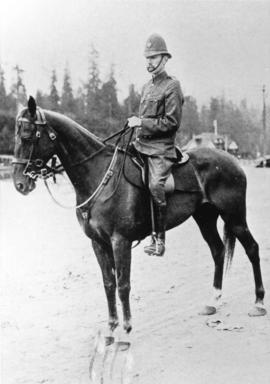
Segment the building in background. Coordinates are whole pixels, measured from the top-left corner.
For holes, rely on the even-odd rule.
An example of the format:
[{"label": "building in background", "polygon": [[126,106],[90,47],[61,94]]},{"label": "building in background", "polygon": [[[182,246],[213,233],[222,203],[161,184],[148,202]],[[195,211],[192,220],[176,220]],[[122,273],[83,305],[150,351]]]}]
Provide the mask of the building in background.
[{"label": "building in background", "polygon": [[238,156],[238,150],[239,148],[236,142],[229,139],[230,138],[226,135],[222,135],[212,132],[204,132],[198,135],[194,135],[190,141],[182,148],[185,151],[200,147],[213,148],[224,150],[236,156]]}]

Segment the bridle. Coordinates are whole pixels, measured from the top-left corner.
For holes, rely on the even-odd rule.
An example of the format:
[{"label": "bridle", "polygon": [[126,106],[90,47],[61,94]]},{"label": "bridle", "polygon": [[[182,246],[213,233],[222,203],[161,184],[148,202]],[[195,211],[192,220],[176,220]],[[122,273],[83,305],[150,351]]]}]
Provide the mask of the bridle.
[{"label": "bridle", "polygon": [[[36,178],[46,179],[50,177],[54,177],[58,173],[63,171],[62,165],[56,165],[56,157],[54,156],[46,162],[42,159],[38,158],[33,158],[34,149],[38,142],[41,136],[41,131],[46,130],[51,141],[56,141],[57,135],[53,128],[47,123],[44,112],[39,108],[37,108],[35,121],[31,122],[28,118],[22,117],[27,109],[22,110],[16,120],[16,136],[21,136],[19,137],[30,143],[30,149],[28,158],[21,158],[16,157],[12,160],[12,164],[17,164],[26,165],[23,171],[23,175],[27,176],[35,181],[38,179]],[[47,165],[49,160],[51,160],[51,165]]]},{"label": "bridle", "polygon": [[[46,162],[42,159],[37,158],[33,159],[33,155],[34,149],[40,139],[42,130],[46,130],[51,140],[55,141],[57,137],[57,134],[51,126],[47,123],[44,112],[39,108],[37,108],[37,119],[33,122],[22,116],[27,109],[27,108],[21,112],[16,121],[16,137],[21,133],[20,137],[27,140],[31,143],[29,155],[28,159],[24,158],[14,158],[11,164],[20,164],[25,165],[23,172],[23,176],[27,176],[35,181],[39,178],[43,180],[48,191],[54,202],[63,208],[70,209],[74,209],[81,208],[93,201],[99,195],[114,173],[114,167],[116,163],[119,148],[118,146],[119,138],[110,163],[101,181],[95,190],[86,200],[79,204],[74,206],[66,206],[58,202],[54,197],[47,183],[47,179],[51,177],[55,177],[56,174],[65,171],[62,165],[56,166],[56,156],[51,156],[51,166],[47,164],[50,159]],[[83,160],[71,166],[77,166],[84,162],[88,161],[101,152],[106,147],[106,145]],[[128,131],[126,128],[106,139],[108,140],[115,136],[120,134],[120,138]],[[31,129],[27,129],[22,133],[22,128],[25,126],[32,126]],[[118,186],[120,180],[121,172],[116,185]],[[116,186],[111,196],[113,195],[117,188]],[[35,135],[33,135],[35,129]]]}]

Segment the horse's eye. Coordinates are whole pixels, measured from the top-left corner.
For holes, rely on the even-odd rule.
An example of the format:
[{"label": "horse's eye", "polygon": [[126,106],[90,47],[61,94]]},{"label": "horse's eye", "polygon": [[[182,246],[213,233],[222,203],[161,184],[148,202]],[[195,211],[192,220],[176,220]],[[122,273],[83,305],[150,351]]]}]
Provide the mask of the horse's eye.
[{"label": "horse's eye", "polygon": [[35,130],[35,125],[32,123],[28,122],[24,122],[21,127],[21,138],[26,140],[31,138]]}]

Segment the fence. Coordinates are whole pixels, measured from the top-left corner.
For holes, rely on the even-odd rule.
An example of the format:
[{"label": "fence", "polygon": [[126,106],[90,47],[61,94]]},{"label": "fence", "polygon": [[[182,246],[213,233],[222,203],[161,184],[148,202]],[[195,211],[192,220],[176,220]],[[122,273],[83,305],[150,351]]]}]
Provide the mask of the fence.
[{"label": "fence", "polygon": [[12,166],[11,161],[12,163],[13,156],[9,155],[0,155],[0,180],[10,178],[12,173]]}]

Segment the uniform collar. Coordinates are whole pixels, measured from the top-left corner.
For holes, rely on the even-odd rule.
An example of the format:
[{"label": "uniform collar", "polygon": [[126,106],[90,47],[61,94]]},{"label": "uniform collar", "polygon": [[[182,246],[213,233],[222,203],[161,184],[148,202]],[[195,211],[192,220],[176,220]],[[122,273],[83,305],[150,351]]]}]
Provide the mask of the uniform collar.
[{"label": "uniform collar", "polygon": [[166,76],[168,76],[166,71],[165,70],[161,72],[155,76],[152,77],[152,81],[154,84],[158,83],[166,78],[168,77]]}]

